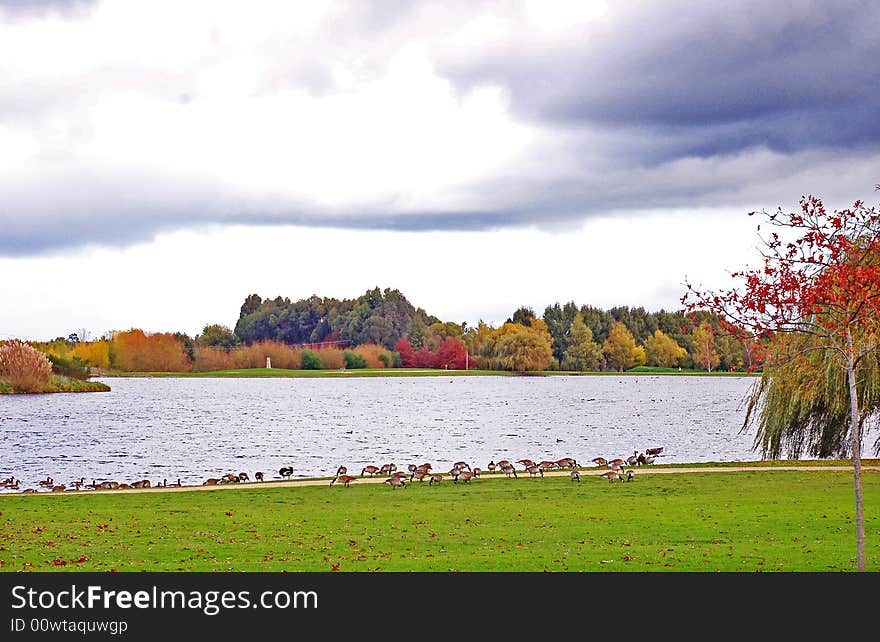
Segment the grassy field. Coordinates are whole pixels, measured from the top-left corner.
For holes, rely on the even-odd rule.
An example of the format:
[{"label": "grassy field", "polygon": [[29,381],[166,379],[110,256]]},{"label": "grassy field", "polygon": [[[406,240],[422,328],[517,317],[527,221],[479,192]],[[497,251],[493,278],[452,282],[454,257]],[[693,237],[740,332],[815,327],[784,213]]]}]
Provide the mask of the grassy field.
[{"label": "grassy field", "polygon": [[[630,483],[608,482],[589,469],[578,484],[564,477],[508,479],[504,477],[482,478],[468,484],[416,482],[403,489],[354,481],[351,486],[221,487],[201,492],[88,493],[0,496],[0,571],[379,571],[594,571],[603,572],[722,571],[726,572],[787,571],[839,572],[855,570],[854,498],[851,470],[841,462],[839,471],[751,471],[718,473],[640,474]],[[868,571],[880,571],[880,471],[864,471]]]}]

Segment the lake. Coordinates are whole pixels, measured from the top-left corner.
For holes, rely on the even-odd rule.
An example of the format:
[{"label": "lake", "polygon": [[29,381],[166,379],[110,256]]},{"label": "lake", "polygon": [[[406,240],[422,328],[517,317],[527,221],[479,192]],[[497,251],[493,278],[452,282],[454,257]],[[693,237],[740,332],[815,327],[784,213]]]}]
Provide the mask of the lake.
[{"label": "lake", "polygon": [[649,447],[664,447],[662,463],[747,461],[760,458],[752,449],[754,435],[739,433],[744,413],[743,400],[756,378],[693,376],[606,376],[314,378],[105,378],[112,392],[0,396],[0,478],[16,476],[25,488],[50,475],[58,484],[78,479],[131,481],[141,479],[195,484],[228,473],[264,471],[267,479],[278,479],[281,466],[292,466],[295,477],[333,475],[340,464],[356,475],[368,464],[396,463],[403,471],[409,463],[431,462],[441,472],[460,459],[484,468],[490,460],[531,458],[536,461],[571,456],[585,466],[596,456],[623,458]]}]

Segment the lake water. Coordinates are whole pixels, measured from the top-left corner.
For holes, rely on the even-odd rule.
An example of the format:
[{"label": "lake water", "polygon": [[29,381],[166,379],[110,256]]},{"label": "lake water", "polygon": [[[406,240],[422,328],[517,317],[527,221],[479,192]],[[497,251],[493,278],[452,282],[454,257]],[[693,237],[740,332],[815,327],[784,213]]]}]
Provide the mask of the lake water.
[{"label": "lake water", "polygon": [[0,395],[0,477],[17,476],[25,488],[50,475],[59,484],[76,479],[129,481],[144,479],[193,484],[228,473],[264,471],[267,479],[278,479],[281,466],[293,466],[295,477],[333,475],[340,464],[357,474],[368,464],[396,463],[403,471],[409,463],[431,462],[436,470],[446,470],[458,459],[483,467],[491,460],[531,458],[535,461],[569,456],[586,465],[596,456],[624,458],[648,447],[664,447],[662,463],[747,461],[760,458],[752,449],[753,435],[739,433],[744,414],[743,399],[756,379],[747,377],[655,376],[607,376],[314,378],[264,379],[163,378],[115,378],[103,380],[113,389],[108,393],[29,395]]}]

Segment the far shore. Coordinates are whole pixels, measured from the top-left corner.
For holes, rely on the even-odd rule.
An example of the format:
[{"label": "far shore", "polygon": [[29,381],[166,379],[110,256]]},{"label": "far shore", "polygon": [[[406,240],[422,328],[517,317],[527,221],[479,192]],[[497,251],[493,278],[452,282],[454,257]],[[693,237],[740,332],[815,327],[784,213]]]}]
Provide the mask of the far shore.
[{"label": "far shore", "polygon": [[250,368],[200,372],[134,372],[106,371],[94,376],[101,378],[126,377],[157,377],[252,378],[285,378],[369,377],[474,376],[713,376],[730,376],[749,377],[760,376],[760,373],[719,371],[709,372],[698,370],[679,370],[663,368],[655,369],[643,367],[622,372],[612,371],[534,371],[520,372],[499,370],[404,368],[353,369],[302,370],[274,368]]}]

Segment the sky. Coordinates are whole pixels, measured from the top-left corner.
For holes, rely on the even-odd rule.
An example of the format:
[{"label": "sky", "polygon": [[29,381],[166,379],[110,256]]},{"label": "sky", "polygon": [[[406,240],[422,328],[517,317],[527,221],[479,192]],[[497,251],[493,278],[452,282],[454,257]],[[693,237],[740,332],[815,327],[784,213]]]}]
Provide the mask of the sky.
[{"label": "sky", "polygon": [[93,338],[113,329],[196,334],[212,322],[234,327],[245,296],[355,298],[371,287],[398,289],[415,305],[446,321],[500,324],[522,305],[541,313],[552,303],[676,310],[686,282],[713,289],[731,286],[730,272],[757,263],[759,243],[752,211],[795,210],[802,195],[818,195],[830,209],[848,207],[857,199],[876,205],[880,180],[880,37],[880,3],[865,1],[587,1],[252,1],[0,0],[0,338],[48,339],[84,331]]}]

